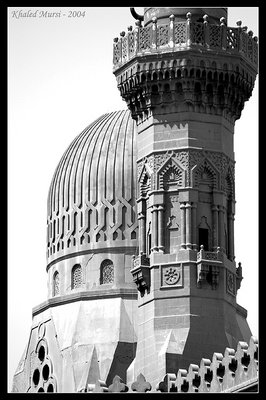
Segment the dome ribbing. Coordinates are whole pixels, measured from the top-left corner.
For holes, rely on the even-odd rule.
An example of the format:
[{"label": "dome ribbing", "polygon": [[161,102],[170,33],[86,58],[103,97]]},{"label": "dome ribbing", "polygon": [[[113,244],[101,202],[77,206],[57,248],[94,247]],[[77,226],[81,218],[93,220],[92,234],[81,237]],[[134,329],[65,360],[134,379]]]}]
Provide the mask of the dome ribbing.
[{"label": "dome ribbing", "polygon": [[129,111],[118,111],[103,115],[76,137],[65,152],[59,163],[55,172],[49,189],[47,211],[47,249],[48,263],[68,253],[105,247],[137,246],[137,224],[135,198],[136,178],[135,164],[136,160],[136,128]]}]

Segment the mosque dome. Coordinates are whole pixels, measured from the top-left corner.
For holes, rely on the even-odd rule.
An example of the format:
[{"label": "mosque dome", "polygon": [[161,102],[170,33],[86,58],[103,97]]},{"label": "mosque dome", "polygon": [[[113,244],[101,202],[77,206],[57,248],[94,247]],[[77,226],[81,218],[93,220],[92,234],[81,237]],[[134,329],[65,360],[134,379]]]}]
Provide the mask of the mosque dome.
[{"label": "mosque dome", "polygon": [[59,260],[92,251],[98,252],[113,248],[119,248],[120,253],[125,248],[137,248],[137,216],[135,196],[136,184],[136,126],[128,110],[107,113],[103,115],[90,125],[74,139],[63,155],[56,169],[49,189],[47,211],[47,252],[48,268]]}]

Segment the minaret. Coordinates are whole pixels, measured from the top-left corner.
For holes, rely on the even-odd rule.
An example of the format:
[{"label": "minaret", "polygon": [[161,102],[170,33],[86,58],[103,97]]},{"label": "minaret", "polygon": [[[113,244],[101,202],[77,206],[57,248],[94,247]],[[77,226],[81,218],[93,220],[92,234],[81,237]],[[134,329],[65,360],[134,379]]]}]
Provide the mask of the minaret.
[{"label": "minaret", "polygon": [[135,30],[130,26],[126,35],[124,31],[114,41],[113,69],[121,95],[126,102],[137,125],[137,169],[138,189],[137,194],[139,233],[139,255],[133,259],[131,272],[138,289],[138,341],[135,359],[128,370],[128,383],[132,382],[141,372],[153,386],[167,373],[176,372],[180,368],[188,368],[190,363],[198,363],[202,357],[211,357],[214,352],[224,352],[226,347],[235,348],[239,340],[249,341],[251,333],[246,320],[247,311],[236,303],[236,295],[242,279],[241,267],[236,267],[234,252],[235,179],[233,138],[235,121],[240,117],[244,104],[251,95],[257,71],[258,46],[256,37],[238,22],[236,27],[227,27],[227,8],[144,8],[144,17],[132,12],[137,19]]}]

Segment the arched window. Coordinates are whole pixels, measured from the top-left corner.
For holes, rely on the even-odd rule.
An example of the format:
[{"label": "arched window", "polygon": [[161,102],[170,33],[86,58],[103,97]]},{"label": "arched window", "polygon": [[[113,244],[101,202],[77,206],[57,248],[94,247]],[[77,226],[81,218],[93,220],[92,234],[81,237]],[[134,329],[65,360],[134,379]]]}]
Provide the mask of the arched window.
[{"label": "arched window", "polygon": [[82,283],[82,269],[80,264],[76,264],[72,269],[71,280],[71,289],[75,289],[81,287]]},{"label": "arched window", "polygon": [[101,263],[100,274],[100,284],[105,284],[114,282],[114,266],[112,261],[107,259]]},{"label": "arched window", "polygon": [[55,296],[59,294],[59,274],[57,271],[54,273],[53,280],[53,296]]}]

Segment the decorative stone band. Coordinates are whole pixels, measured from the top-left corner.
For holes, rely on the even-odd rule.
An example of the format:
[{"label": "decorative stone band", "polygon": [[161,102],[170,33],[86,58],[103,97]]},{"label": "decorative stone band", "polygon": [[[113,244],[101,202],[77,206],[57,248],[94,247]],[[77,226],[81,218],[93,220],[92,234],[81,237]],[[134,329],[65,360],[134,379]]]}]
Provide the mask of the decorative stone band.
[{"label": "decorative stone band", "polygon": [[248,62],[254,65],[258,65],[258,38],[253,36],[252,30],[247,33],[247,27],[241,27],[242,21],[237,21],[237,27],[232,28],[225,25],[225,18],[220,18],[220,25],[209,24],[207,15],[203,16],[204,23],[191,21],[191,13],[187,13],[187,21],[181,22],[174,22],[175,16],[171,15],[167,24],[157,26],[157,18],[153,18],[153,26],[141,27],[139,21],[136,22],[136,28],[129,27],[127,35],[122,31],[119,38],[114,38],[113,55],[113,66],[114,72],[136,56],[143,56],[150,53],[163,53],[171,51],[181,51],[190,48],[205,48],[209,50],[236,53],[241,53]]},{"label": "decorative stone band", "polygon": [[154,388],[146,380],[144,374],[139,374],[135,382],[130,385],[130,387],[125,384],[119,376],[115,376],[112,384],[107,387],[104,382],[98,381],[89,385],[85,391],[96,392],[172,392],[205,393],[219,393],[217,392],[227,393],[251,391],[257,391],[258,383],[258,340],[252,336],[248,344],[242,341],[238,343],[237,350],[226,348],[224,354],[218,353],[214,353],[212,359],[202,358],[199,365],[191,364],[188,369],[180,369],[175,373],[167,373],[159,383]]},{"label": "decorative stone band", "polygon": [[138,189],[141,194],[143,183],[148,174],[147,170],[148,168],[151,179],[151,184],[148,190],[165,190],[164,183],[170,182],[167,175],[168,170],[177,172],[177,174],[182,175],[181,179],[175,180],[177,187],[188,187],[198,188],[203,174],[207,174],[208,182],[214,189],[223,191],[234,199],[235,195],[235,162],[229,157],[222,152],[196,149],[191,148],[189,149],[182,148],[172,150],[155,152],[142,158],[137,161],[137,169]]}]

